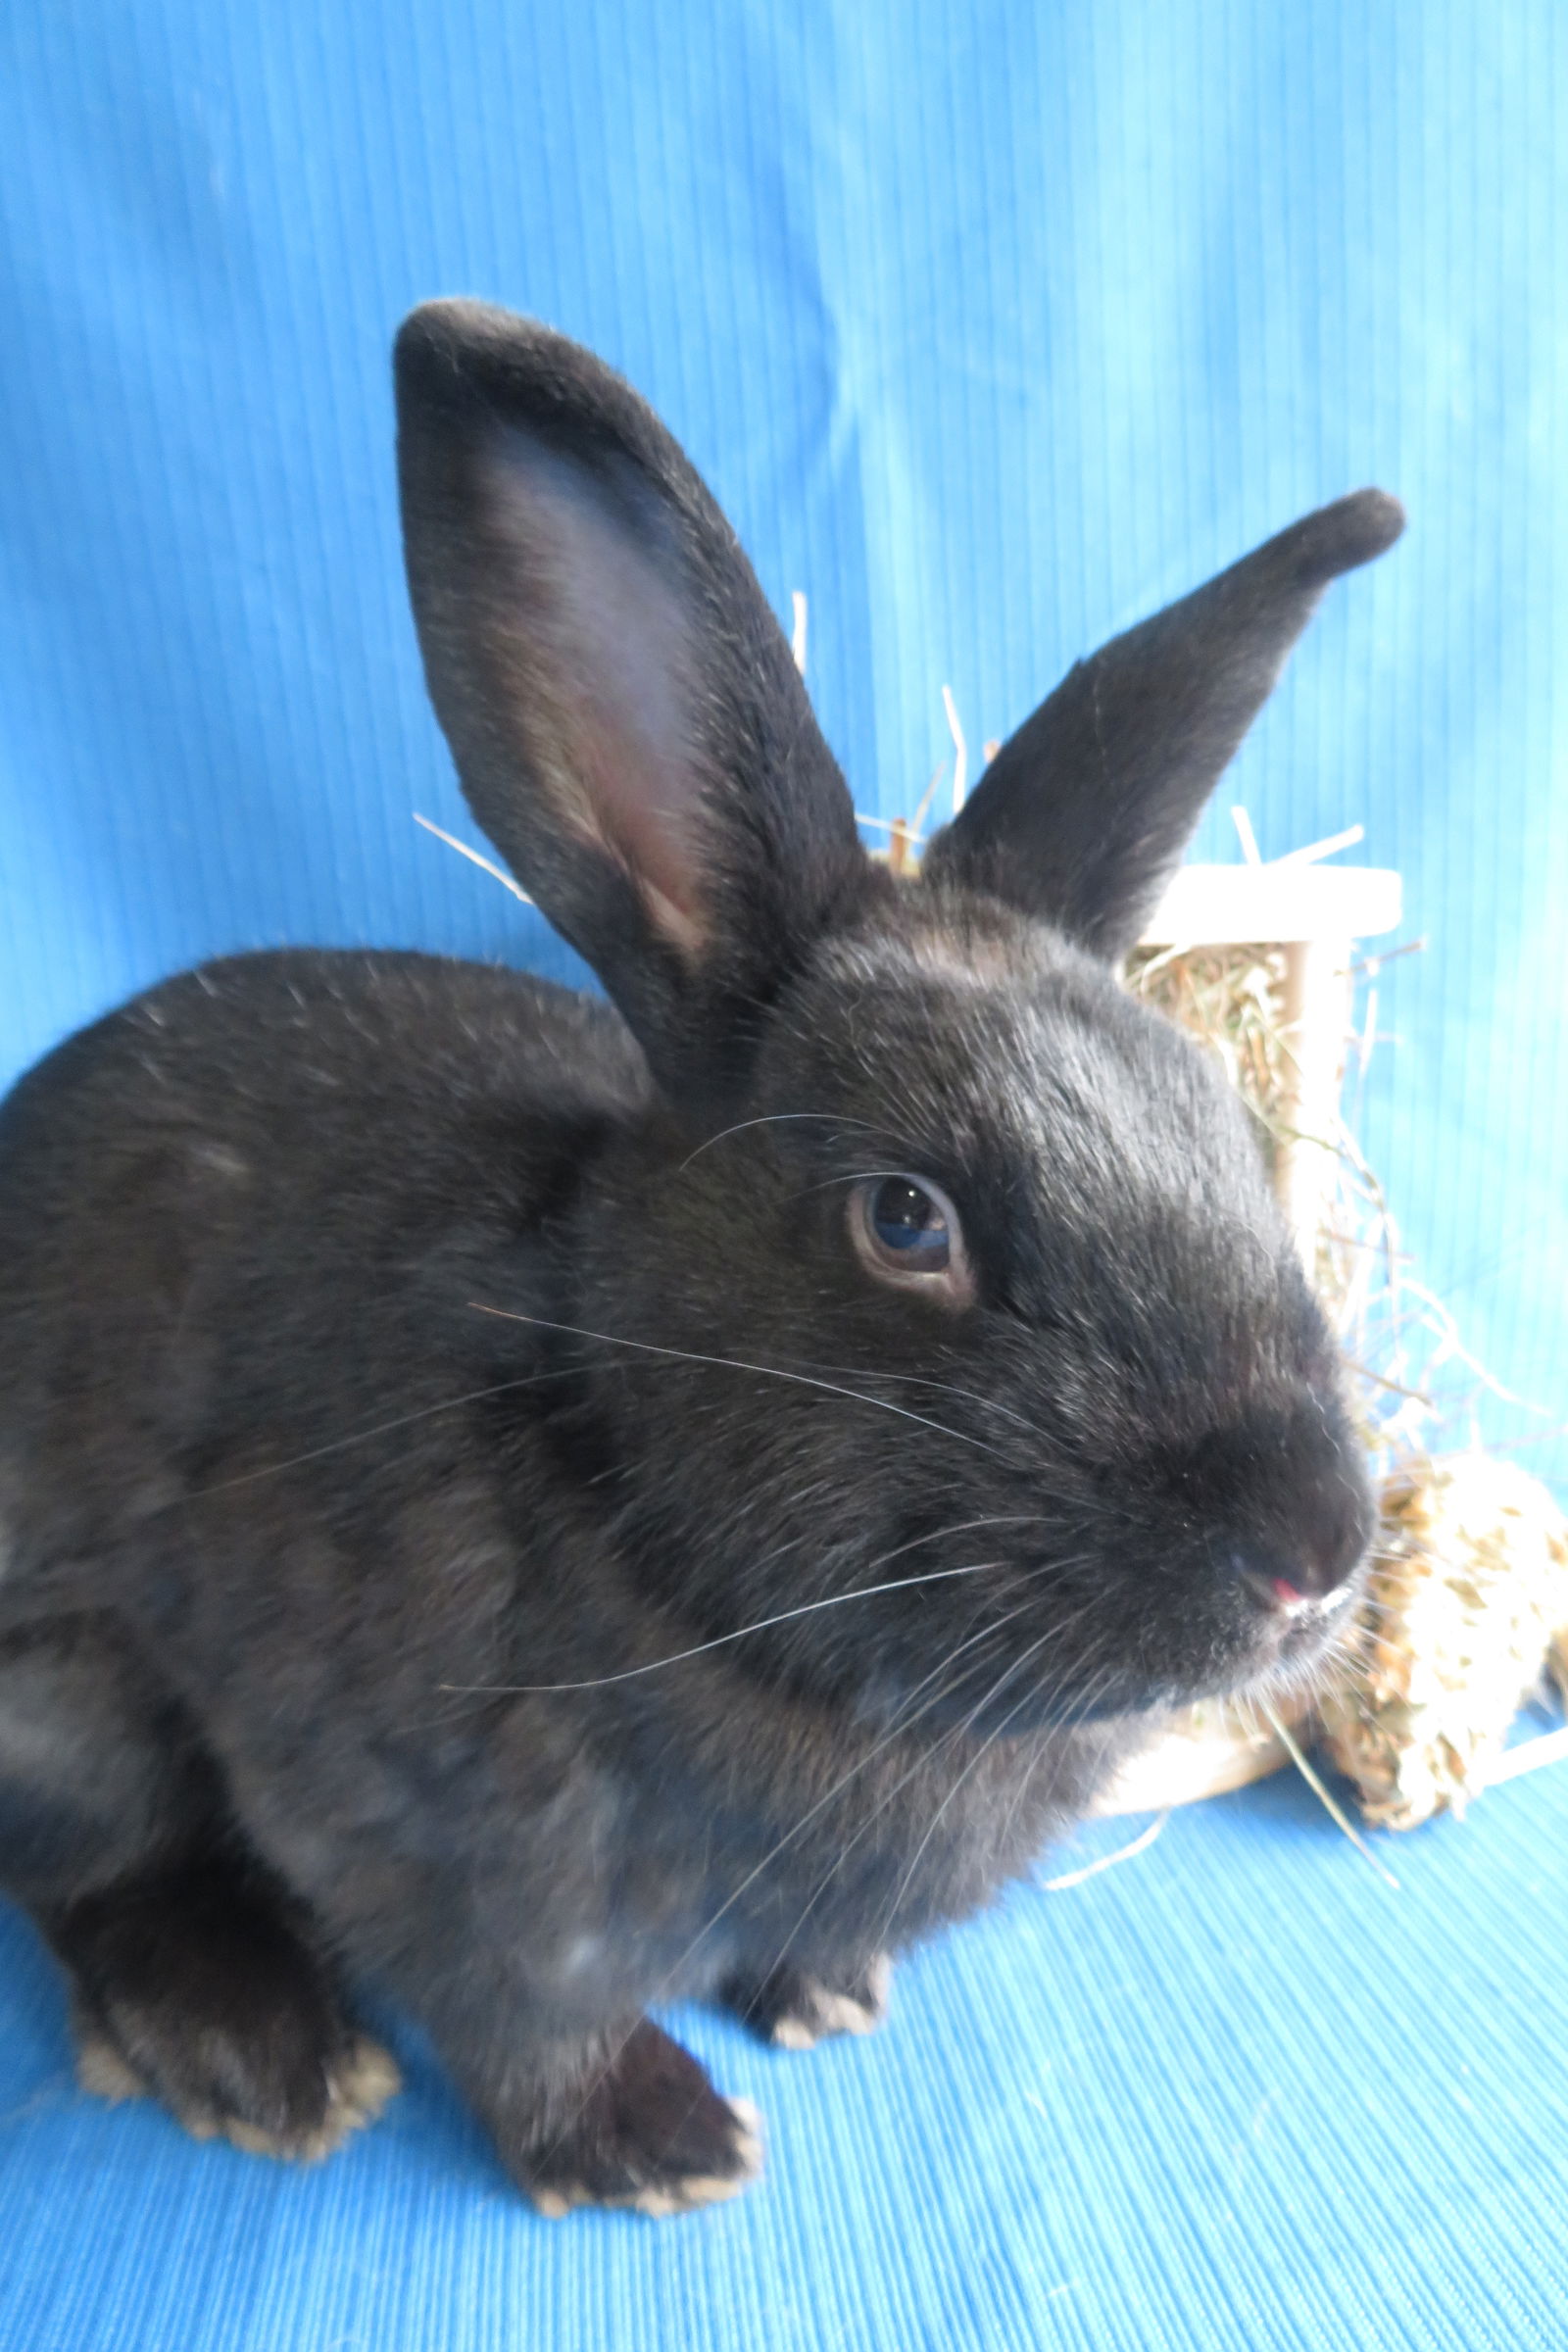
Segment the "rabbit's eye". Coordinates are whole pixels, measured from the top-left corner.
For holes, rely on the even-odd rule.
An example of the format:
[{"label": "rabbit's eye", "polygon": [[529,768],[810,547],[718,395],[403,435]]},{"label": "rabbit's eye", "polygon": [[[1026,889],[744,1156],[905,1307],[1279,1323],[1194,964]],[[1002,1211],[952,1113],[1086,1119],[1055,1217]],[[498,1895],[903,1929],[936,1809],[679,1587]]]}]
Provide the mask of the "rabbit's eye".
[{"label": "rabbit's eye", "polygon": [[973,1287],[956,1210],[944,1192],[927,1180],[900,1173],[861,1179],[850,1197],[850,1230],[863,1263],[882,1280],[904,1287],[924,1289],[949,1305],[966,1305],[972,1300]]},{"label": "rabbit's eye", "polygon": [[895,1261],[924,1271],[940,1271],[949,1265],[951,1254],[951,1227],[943,1202],[928,1190],[904,1175],[882,1179],[869,1198],[866,1214],[877,1245],[895,1253]]}]

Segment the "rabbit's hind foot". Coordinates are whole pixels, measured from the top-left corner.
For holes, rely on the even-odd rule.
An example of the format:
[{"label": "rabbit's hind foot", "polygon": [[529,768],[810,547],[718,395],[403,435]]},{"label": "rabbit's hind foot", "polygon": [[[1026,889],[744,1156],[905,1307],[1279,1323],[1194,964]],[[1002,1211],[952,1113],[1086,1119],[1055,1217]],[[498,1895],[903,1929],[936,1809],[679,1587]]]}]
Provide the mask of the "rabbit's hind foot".
[{"label": "rabbit's hind foot", "polygon": [[347,2026],[326,1968],[279,1908],[258,1887],[212,1864],[118,1886],[77,1903],[53,1926],[53,1936],[74,1977],[78,2080],[85,2090],[107,2098],[153,2094],[198,2138],[222,2137],[246,2152],[310,2163],[323,2157],[378,2114],[400,2085],[397,2066],[385,2049]]}]

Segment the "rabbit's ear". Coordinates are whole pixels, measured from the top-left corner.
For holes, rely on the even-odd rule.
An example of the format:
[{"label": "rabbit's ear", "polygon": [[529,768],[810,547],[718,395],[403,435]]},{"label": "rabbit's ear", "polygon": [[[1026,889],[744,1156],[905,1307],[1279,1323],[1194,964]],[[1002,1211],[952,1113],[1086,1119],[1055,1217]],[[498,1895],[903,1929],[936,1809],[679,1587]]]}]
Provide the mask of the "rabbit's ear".
[{"label": "rabbit's ear", "polygon": [[1002,749],[958,816],[929,847],[922,869],[930,880],[980,888],[1058,926],[1093,951],[1112,960],[1134,945],[1184,851],[1206,798],[1276,681],[1285,659],[1330,580],[1385,552],[1404,527],[1400,505],[1386,493],[1366,489],[1311,514],[1196,591],[1082,661]]},{"label": "rabbit's ear", "polygon": [[431,696],[474,815],[547,915],[600,972],[667,1090],[714,1092],[741,1074],[760,1011],[870,876],[847,790],[813,716],[785,639],[732,532],[684,454],[630,386],[580,347],[534,323],[473,302],[441,301],[419,308],[403,324],[394,355],[404,536],[412,598]]}]

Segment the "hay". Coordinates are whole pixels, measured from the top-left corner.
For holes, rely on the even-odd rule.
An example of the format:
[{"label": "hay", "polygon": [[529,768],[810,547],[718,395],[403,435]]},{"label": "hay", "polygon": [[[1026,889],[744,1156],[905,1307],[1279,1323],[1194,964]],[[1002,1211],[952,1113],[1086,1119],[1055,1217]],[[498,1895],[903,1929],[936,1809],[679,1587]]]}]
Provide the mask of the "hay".
[{"label": "hay", "polygon": [[1132,992],[1188,1030],[1213,1055],[1254,1118],[1267,1164],[1273,1174],[1280,1145],[1289,1138],[1284,1114],[1291,1088],[1292,1057],[1285,1032],[1286,960],[1283,948],[1261,944],[1186,950],[1140,948],[1128,960],[1124,976]]},{"label": "hay", "polygon": [[1445,1808],[1458,1813],[1496,1775],[1509,1726],[1540,1686],[1544,1661],[1551,1661],[1560,1683],[1568,1666],[1563,1629],[1568,1628],[1568,1521],[1544,1487],[1513,1463],[1474,1452],[1443,1461],[1412,1461],[1384,1483],[1379,1539],[1368,1589],[1363,1660],[1321,1703],[1323,1740],[1329,1759],[1355,1784],[1368,1825],[1409,1830]]}]

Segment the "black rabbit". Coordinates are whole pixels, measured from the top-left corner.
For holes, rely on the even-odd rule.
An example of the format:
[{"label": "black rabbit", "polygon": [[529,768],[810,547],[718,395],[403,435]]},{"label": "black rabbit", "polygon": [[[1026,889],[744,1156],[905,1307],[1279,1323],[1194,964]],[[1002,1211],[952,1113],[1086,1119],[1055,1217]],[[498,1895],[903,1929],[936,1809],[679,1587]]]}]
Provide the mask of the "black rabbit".
[{"label": "black rabbit", "polygon": [[475,814],[531,894],[605,979],[608,1004],[514,973],[408,954],[284,952],[227,959],[169,981],[67,1042],[22,1081],[0,1114],[0,1869],[69,1971],[89,2082],[153,2090],[195,2127],[290,2154],[320,2150],[386,2095],[391,2065],[350,2030],[342,1985],[375,1983],[422,2019],[516,2180],[546,2212],[586,2200],[669,2212],[732,2192],[759,2169],[756,2126],[646,2014],[671,1995],[719,1996],[785,2045],[876,2021],[889,1952],[982,1904],[1075,1815],[1160,1707],[1306,1672],[1353,1594],[1370,1510],[1330,1340],[1270,1197],[1247,1118],[1192,1044],[1122,991],[1115,971],[1324,584],[1396,536],[1399,509],[1375,491],[1328,507],[1078,667],[1007,744],[912,882],[871,862],[780,631],[731,532],[678,448],[628,386],[569,341],[496,310],[450,301],[415,313],[396,347],[402,498],[412,594],[431,691]]}]

